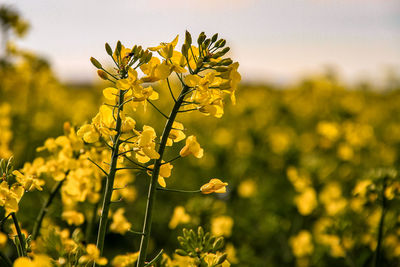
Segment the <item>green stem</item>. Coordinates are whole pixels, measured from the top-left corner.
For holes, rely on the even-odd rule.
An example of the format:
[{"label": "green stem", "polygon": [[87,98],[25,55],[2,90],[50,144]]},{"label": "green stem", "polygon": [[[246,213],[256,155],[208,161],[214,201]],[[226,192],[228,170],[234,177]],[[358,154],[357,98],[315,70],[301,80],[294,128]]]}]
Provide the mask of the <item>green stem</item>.
[{"label": "green stem", "polygon": [[32,235],[32,240],[36,240],[39,234],[42,222],[44,217],[48,211],[48,209],[54,198],[56,196],[60,189],[64,181],[65,180],[61,180],[60,182],[59,180],[53,188],[47,200],[43,205],[35,221],[35,224],[33,228]]},{"label": "green stem", "polygon": [[157,186],[157,190],[162,191],[176,192],[181,193],[199,193],[202,191],[200,190],[195,190],[189,191],[187,190],[173,189],[158,187]]},{"label": "green stem", "polygon": [[381,257],[381,246],[383,235],[384,222],[386,211],[386,199],[385,195],[386,183],[385,181],[383,186],[382,193],[382,211],[379,224],[378,232],[377,245],[375,253],[375,267],[382,266],[380,265]]},{"label": "green stem", "polygon": [[21,248],[21,252],[23,257],[26,257],[26,251],[25,240],[23,236],[19,225],[18,220],[15,213],[13,211],[11,214],[17,233],[17,234]]},{"label": "green stem", "polygon": [[143,234],[140,245],[140,252],[139,257],[137,263],[137,267],[141,267],[145,266],[145,263],[148,245],[150,238],[151,227],[152,221],[152,217],[156,195],[157,182],[160,168],[162,164],[162,160],[168,137],[172,128],[173,123],[178,113],[180,107],[183,102],[185,94],[189,89],[185,84],[169,116],[164,129],[162,136],[160,145],[158,151],[160,157],[154,161],[154,168],[152,172],[151,180],[148,192],[147,203],[144,222],[143,230]]},{"label": "green stem", "polygon": [[[119,105],[124,101],[124,96],[125,92],[120,90],[119,95],[119,100],[117,113],[116,120],[116,127],[115,129],[117,133],[113,138],[113,145],[111,159],[111,163],[109,171],[107,177],[105,190],[102,207],[98,232],[96,245],[100,252],[100,256],[104,255],[103,254],[104,242],[107,229],[107,224],[111,201],[112,191],[113,193],[114,180],[117,169],[117,164],[119,147],[121,143],[120,139],[122,122],[121,123],[120,113],[123,109],[123,105]],[[93,263],[93,266],[96,266],[96,263]]]}]

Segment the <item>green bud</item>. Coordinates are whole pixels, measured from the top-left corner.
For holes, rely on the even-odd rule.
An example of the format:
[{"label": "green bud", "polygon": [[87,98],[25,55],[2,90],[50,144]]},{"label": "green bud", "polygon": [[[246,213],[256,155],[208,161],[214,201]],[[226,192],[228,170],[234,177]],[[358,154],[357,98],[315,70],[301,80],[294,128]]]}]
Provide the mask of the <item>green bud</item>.
[{"label": "green bud", "polygon": [[218,72],[225,72],[229,70],[230,69],[224,66],[218,66],[220,67],[216,67],[215,70]]},{"label": "green bud", "polygon": [[186,256],[189,254],[187,252],[181,249],[177,249],[176,248],[175,253],[181,256]]},{"label": "green bud", "polygon": [[122,47],[122,45],[120,41],[117,42],[116,50],[116,54],[119,55],[120,55]]},{"label": "green bud", "polygon": [[201,58],[199,58],[196,64],[197,69],[198,68],[201,68],[203,65],[203,59]]},{"label": "green bud", "polygon": [[90,60],[91,62],[96,68],[101,69],[102,69],[102,66],[99,61],[98,61],[93,57],[91,57]]},{"label": "green bud", "polygon": [[145,62],[146,63],[147,63],[151,60],[152,56],[152,52],[149,52],[146,57]]},{"label": "green bud", "polygon": [[221,52],[225,54],[231,50],[229,49],[231,48],[227,47],[225,48],[221,51]]},{"label": "green bud", "polygon": [[227,258],[227,254],[223,254],[223,255],[219,257],[217,264],[218,266],[218,264],[222,264]]},{"label": "green bud", "polygon": [[188,43],[187,45],[186,43],[182,45],[182,47],[181,51],[183,56],[188,57],[188,52],[189,48]]},{"label": "green bud", "polygon": [[208,47],[211,42],[211,41],[209,38],[204,41],[204,46],[207,47]]},{"label": "green bud", "polygon": [[213,43],[217,41],[216,40],[218,39],[218,33],[217,33],[213,35],[211,39],[212,44]]},{"label": "green bud", "polygon": [[100,78],[104,80],[108,80],[108,76],[107,73],[102,70],[98,69],[100,70],[97,70],[97,73]]},{"label": "green bud", "polygon": [[204,235],[204,231],[202,227],[200,225],[198,228],[198,236],[201,240],[202,239]]},{"label": "green bud", "polygon": [[222,39],[222,40],[218,47],[220,47],[220,48],[225,46],[226,42],[226,40]]},{"label": "green bud", "polygon": [[108,43],[105,43],[105,49],[108,55],[112,56],[113,52],[112,49]]},{"label": "green bud", "polygon": [[217,41],[214,46],[216,47],[220,47],[220,45],[223,41],[223,39],[221,39]]},{"label": "green bud", "polygon": [[233,63],[232,59],[228,58],[226,58],[222,60],[219,62],[219,65],[228,66],[232,64]]},{"label": "green bud", "polygon": [[224,241],[223,237],[218,238],[214,243],[213,246],[213,250],[216,251],[222,248],[222,247],[224,243]]},{"label": "green bud", "polygon": [[168,53],[167,57],[170,58],[174,55],[173,54],[174,49],[172,45],[169,45],[168,52]]},{"label": "green bud", "polygon": [[187,44],[190,48],[190,46],[192,43],[192,39],[191,34],[187,31],[186,30],[185,37],[185,44]]},{"label": "green bud", "polygon": [[200,34],[198,38],[197,42],[199,46],[203,43],[206,38],[206,36],[204,32],[200,33]]}]

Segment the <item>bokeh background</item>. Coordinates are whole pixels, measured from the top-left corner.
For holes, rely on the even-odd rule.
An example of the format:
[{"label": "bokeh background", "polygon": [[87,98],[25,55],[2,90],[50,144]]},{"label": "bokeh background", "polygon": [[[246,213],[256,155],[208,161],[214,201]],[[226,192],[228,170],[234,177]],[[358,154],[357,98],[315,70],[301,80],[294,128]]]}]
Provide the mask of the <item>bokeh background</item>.
[{"label": "bokeh background", "polygon": [[[47,138],[62,135],[65,120],[78,127],[94,115],[102,101],[102,88],[107,85],[99,81],[89,60],[92,55],[104,64],[111,63],[104,50],[105,41],[113,45],[120,39],[127,47],[139,44],[145,47],[157,45],[161,41],[170,41],[179,33],[182,39],[187,29],[195,36],[203,30],[210,35],[218,31],[231,48],[230,56],[239,63],[243,81],[237,93],[238,103],[234,106],[227,102],[224,118],[218,119],[198,115],[182,117],[182,121],[190,133],[195,134],[205,150],[205,157],[199,161],[187,159],[176,162],[168,186],[193,190],[214,176],[229,182],[228,193],[220,196],[199,196],[158,193],[153,230],[152,249],[162,247],[170,254],[177,246],[176,238],[183,227],[192,228],[202,225],[209,231],[225,237],[230,262],[236,266],[371,266],[374,260],[382,211],[381,197],[388,199],[382,242],[384,250],[383,266],[398,266],[400,262],[400,220],[396,196],[399,190],[398,184],[381,193],[369,194],[368,186],[383,180],[382,175],[371,174],[382,168],[397,170],[400,160],[400,5],[398,1],[315,0],[283,1],[240,0],[200,1],[95,1],[38,1],[4,1],[0,4],[18,11],[22,19],[15,25],[2,24],[0,80],[0,158],[14,157],[18,167],[38,156],[36,150]],[[146,188],[144,175],[137,175],[134,184],[136,193],[125,214],[135,227],[141,228]],[[137,237],[109,234],[106,246],[110,257],[118,253],[138,250],[139,241]],[[27,198],[24,203],[26,207],[21,214],[23,225],[35,217],[35,208]],[[162,119],[152,113],[143,119],[155,120],[156,131],[161,132]],[[160,99],[159,105],[167,110],[168,100]],[[55,205],[52,216],[60,216]],[[33,194],[32,199],[43,197]]]}]

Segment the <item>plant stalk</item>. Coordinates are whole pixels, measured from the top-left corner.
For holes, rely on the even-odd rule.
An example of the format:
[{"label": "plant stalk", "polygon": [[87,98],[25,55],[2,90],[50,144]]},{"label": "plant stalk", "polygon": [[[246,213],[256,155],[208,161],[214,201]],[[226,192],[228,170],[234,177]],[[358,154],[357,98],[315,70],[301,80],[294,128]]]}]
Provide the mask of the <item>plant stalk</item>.
[{"label": "plant stalk", "polygon": [[[112,191],[113,193],[114,180],[117,169],[117,164],[119,147],[121,143],[120,139],[122,122],[121,123],[120,113],[123,109],[123,105],[120,104],[124,102],[124,96],[125,92],[120,90],[119,93],[119,98],[117,114],[116,119],[116,127],[115,129],[117,133],[113,138],[113,144],[111,160],[110,168],[108,173],[103,201],[98,232],[96,245],[100,252],[100,256],[104,255],[103,254],[104,242],[107,229],[107,224],[110,207],[111,201]],[[93,263],[93,266],[96,266],[96,263]]]},{"label": "plant stalk", "polygon": [[154,166],[148,191],[147,203],[144,222],[143,231],[143,235],[141,239],[140,247],[140,251],[137,263],[137,267],[144,267],[145,263],[148,245],[150,238],[153,210],[156,197],[156,191],[159,172],[162,164],[162,160],[168,137],[172,128],[173,122],[174,122],[185,96],[185,93],[190,89],[185,84],[169,116],[163,131],[160,145],[158,151],[160,157],[154,161]]},{"label": "plant stalk", "polygon": [[11,215],[16,229],[18,238],[19,240],[19,244],[21,248],[21,256],[26,257],[27,255],[26,251],[25,240],[22,234],[15,212],[12,212]]},{"label": "plant stalk", "polygon": [[54,198],[56,196],[60,189],[65,179],[64,180],[58,181],[54,187],[53,188],[47,200],[43,205],[35,221],[35,225],[34,225],[32,233],[32,240],[36,240],[37,236],[38,237],[42,222],[44,217],[48,211],[48,209]]}]

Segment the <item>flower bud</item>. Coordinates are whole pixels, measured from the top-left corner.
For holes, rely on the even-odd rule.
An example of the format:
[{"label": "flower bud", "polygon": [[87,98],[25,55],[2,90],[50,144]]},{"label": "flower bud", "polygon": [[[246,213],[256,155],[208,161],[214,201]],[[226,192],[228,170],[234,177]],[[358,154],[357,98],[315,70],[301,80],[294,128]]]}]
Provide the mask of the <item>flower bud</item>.
[{"label": "flower bud", "polygon": [[220,67],[216,67],[215,70],[218,72],[225,72],[229,70],[230,69],[224,66],[218,66]]},{"label": "flower bud", "polygon": [[98,61],[93,57],[91,57],[90,60],[91,62],[96,68],[101,69],[102,69],[102,66],[99,61]]},{"label": "flower bud", "polygon": [[222,60],[219,62],[219,65],[228,66],[232,64],[233,63],[232,59],[228,58],[226,58]]},{"label": "flower bud", "polygon": [[186,256],[189,254],[187,252],[181,249],[177,249],[176,248],[175,253],[181,256]]},{"label": "flower bud", "polygon": [[100,70],[97,70],[97,73],[100,78],[104,80],[108,80],[108,76],[107,73],[102,70],[98,69]]},{"label": "flower bud", "polygon": [[105,49],[108,55],[112,56],[113,52],[109,44],[107,42],[105,45]]},{"label": "flower bud", "polygon": [[204,32],[201,32],[198,38],[197,42],[199,46],[203,43],[206,38],[206,36]]},{"label": "flower bud", "polygon": [[199,58],[196,64],[197,69],[198,68],[201,68],[203,64],[203,59],[201,58]]},{"label": "flower bud", "polygon": [[221,264],[226,260],[227,256],[227,254],[223,254],[219,259],[217,263],[217,265]]},{"label": "flower bud", "polygon": [[207,47],[208,47],[211,42],[211,41],[209,38],[204,41],[204,46]]},{"label": "flower bud", "polygon": [[189,47],[192,43],[192,39],[191,34],[187,31],[186,30],[185,37],[185,45],[186,43]]},{"label": "flower bud", "polygon": [[182,54],[184,57],[188,57],[188,55],[189,45],[185,43],[185,44],[182,45],[182,49],[181,50]]},{"label": "flower bud", "polygon": [[116,50],[116,54],[119,55],[120,55],[122,47],[122,45],[120,41],[117,42]]},{"label": "flower bud", "polygon": [[216,40],[218,39],[218,33],[217,33],[213,35],[211,39],[212,44],[213,43],[217,41]]}]

